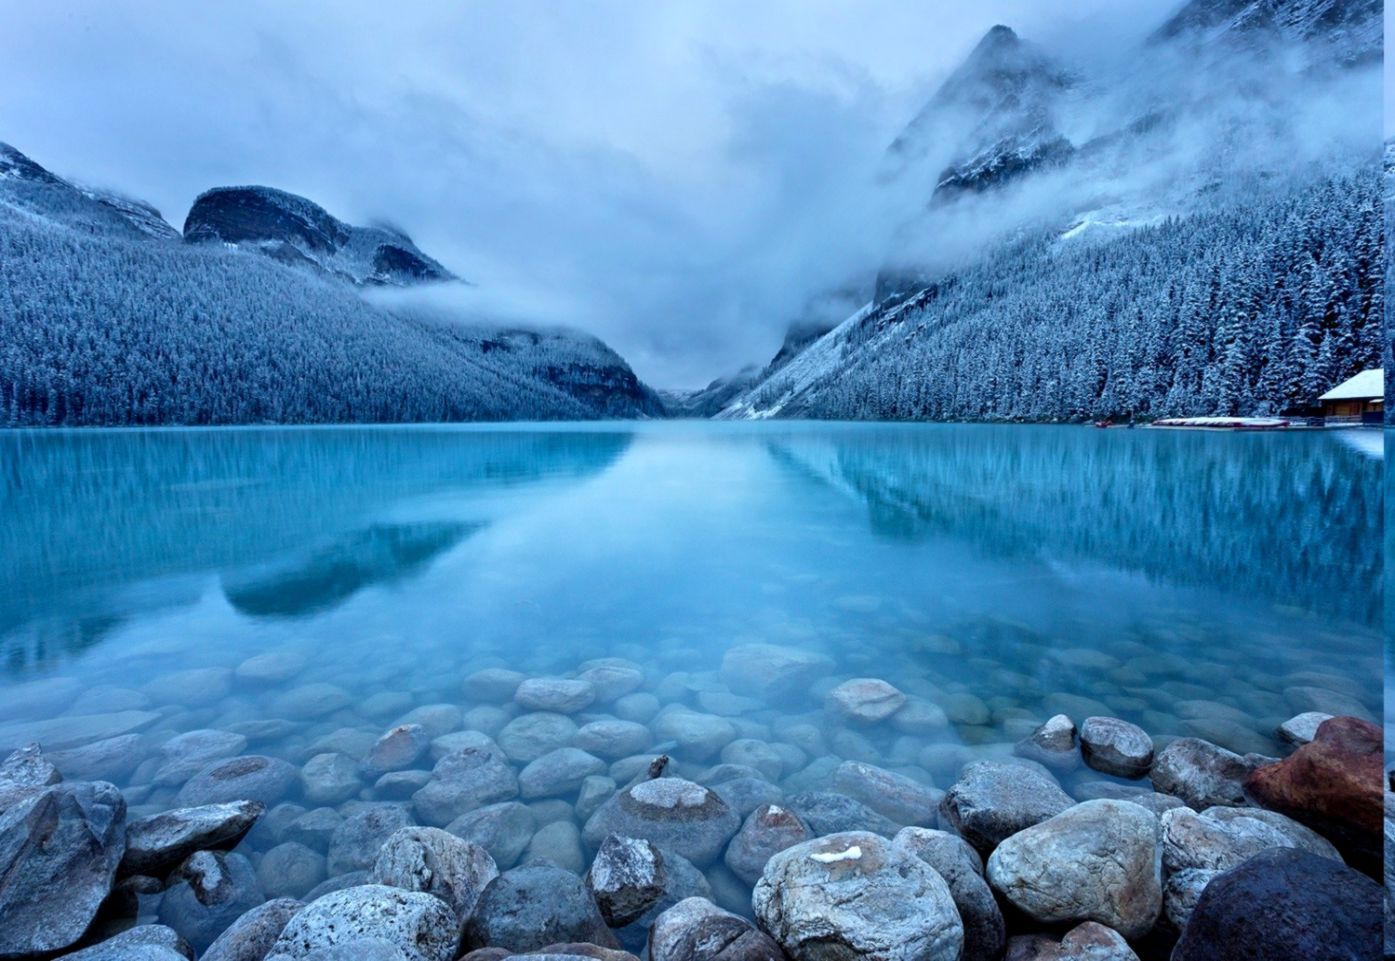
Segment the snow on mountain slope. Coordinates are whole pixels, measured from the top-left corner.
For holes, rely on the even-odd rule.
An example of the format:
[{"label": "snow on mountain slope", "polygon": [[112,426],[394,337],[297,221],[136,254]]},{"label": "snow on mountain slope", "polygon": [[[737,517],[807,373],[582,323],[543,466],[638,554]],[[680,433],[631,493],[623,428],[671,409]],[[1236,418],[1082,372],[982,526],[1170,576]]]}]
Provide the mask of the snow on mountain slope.
[{"label": "snow on mountain slope", "polygon": [[0,207],[90,233],[114,236],[176,240],[180,234],[150,205],[112,192],[78,185],[52,173],[10,145],[0,142]]},{"label": "snow on mountain slope", "polygon": [[184,223],[184,238],[190,243],[215,242],[248,247],[285,263],[311,267],[358,285],[399,286],[455,279],[451,273],[417,248],[405,233],[386,227],[358,227],[344,223],[308,199],[267,186],[217,187],[197,197]]}]

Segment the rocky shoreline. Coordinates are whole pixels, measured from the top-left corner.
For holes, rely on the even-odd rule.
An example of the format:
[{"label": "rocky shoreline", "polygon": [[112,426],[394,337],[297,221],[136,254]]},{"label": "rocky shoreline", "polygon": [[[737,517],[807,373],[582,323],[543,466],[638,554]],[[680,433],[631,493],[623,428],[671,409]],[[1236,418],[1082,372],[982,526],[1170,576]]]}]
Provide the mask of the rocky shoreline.
[{"label": "rocky shoreline", "polygon": [[[300,748],[301,762],[248,750],[293,723],[269,717],[163,734],[137,697],[107,692],[102,738],[70,718],[35,723],[39,738],[0,761],[0,960],[267,961],[498,961],[516,955],[608,961],[853,961],[1079,961],[1380,958],[1391,893],[1375,880],[1392,873],[1392,808],[1378,726],[1360,718],[1304,710],[1278,726],[1287,757],[1235,753],[1200,737],[1157,738],[1119,717],[1055,715],[996,752],[954,751],[943,709],[874,677],[837,677],[827,657],[755,643],[733,648],[695,706],[681,706],[634,661],[587,661],[567,676],[535,677],[491,667],[465,677],[460,702],[407,709],[411,698],[384,691],[378,705],[352,704],[330,683],[291,684],[304,667],[293,655],[262,654],[205,683],[264,685],[283,717],[310,719],[324,732]],[[770,705],[813,697],[820,710],[789,714]],[[365,718],[403,712],[370,730]]]}]

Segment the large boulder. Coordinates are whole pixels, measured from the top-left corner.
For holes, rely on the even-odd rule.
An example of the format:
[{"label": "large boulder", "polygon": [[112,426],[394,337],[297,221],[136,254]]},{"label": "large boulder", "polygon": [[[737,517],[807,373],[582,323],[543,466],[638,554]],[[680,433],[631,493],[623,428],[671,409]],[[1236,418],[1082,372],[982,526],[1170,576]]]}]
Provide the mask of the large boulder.
[{"label": "large boulder", "polygon": [[660,899],[664,890],[664,858],[658,848],[649,841],[612,834],[604,839],[584,880],[605,922],[612,928],[622,927],[635,921]]},{"label": "large boulder", "polygon": [[528,807],[516,801],[510,801],[488,806],[461,816],[449,824],[446,829],[450,833],[481,846],[489,853],[500,870],[505,870],[515,865],[528,846],[538,826],[536,817]]},{"label": "large boulder", "polygon": [[0,815],[0,957],[36,955],[58,951],[73,945],[88,929],[109,892],[124,851],[125,801],[115,786],[105,782],[76,782],[49,786],[39,793],[22,799]]},{"label": "large boulder", "polygon": [[1049,924],[1092,920],[1113,928],[1129,938],[1141,937],[1154,926],[1162,910],[1162,883],[1160,857],[1160,827],[1158,817],[1141,806],[1123,801],[1102,799],[1084,802],[1006,839],[988,858],[986,869],[990,884],[1010,903],[1036,921]]},{"label": "large boulder", "polygon": [[927,863],[878,835],[865,832],[846,832],[805,842],[773,855],[753,892],[752,907],[759,923],[794,961],[840,961],[866,958],[881,961],[958,961],[963,945],[964,929],[947,884]]},{"label": "large boulder", "polygon": [[433,769],[431,781],[413,795],[413,803],[420,819],[427,824],[444,827],[460,816],[483,806],[512,799],[519,794],[518,779],[511,765],[498,752],[485,748],[464,748],[440,759]]},{"label": "large boulder", "polygon": [[[337,956],[326,951],[364,941],[383,941],[398,948],[407,961],[454,961],[458,948],[460,922],[446,903],[431,895],[379,885],[361,885],[326,894],[314,901],[289,920],[265,961],[301,961],[305,959]],[[344,961],[368,958],[367,954],[356,951],[342,954]]]},{"label": "large boulder", "polygon": [[985,856],[1005,839],[1064,811],[1074,803],[1047,772],[1026,762],[977,761],[964,766],[960,776],[941,801],[940,812],[943,821]]},{"label": "large boulder", "polygon": [[561,714],[574,714],[589,706],[596,698],[596,688],[588,681],[580,679],[556,678],[530,678],[523,681],[515,691],[515,700],[524,710],[553,712]]},{"label": "large boulder", "polygon": [[1080,757],[1076,747],[1077,729],[1070,717],[1064,714],[1057,714],[1035,729],[1032,734],[1015,745],[1014,754],[1038,762],[1053,770],[1068,771],[1078,766]]},{"label": "large boulder", "polygon": [[38,744],[30,744],[9,754],[0,765],[0,814],[22,800],[40,793],[47,787],[62,781],[62,776],[57,768],[44,757]]},{"label": "large boulder", "polygon": [[754,885],[759,879],[769,859],[778,852],[813,838],[811,831],[792,810],[775,804],[763,804],[747,816],[740,829],[727,846],[724,857],[727,867],[741,880],[748,885]]},{"label": "large boulder", "polygon": [[1085,719],[1080,731],[1081,752],[1087,766],[1104,773],[1126,778],[1137,778],[1146,775],[1154,760],[1154,744],[1150,736],[1138,726],[1117,718],[1093,716]]},{"label": "large boulder", "polygon": [[486,887],[465,927],[464,946],[466,950],[487,947],[503,947],[517,953],[526,953],[558,942],[587,942],[611,948],[620,946],[600,914],[590,893],[577,875],[544,861],[538,861],[502,873]]},{"label": "large boulder", "polygon": [[678,902],[656,918],[649,932],[648,949],[649,961],[786,961],[783,951],[770,937],[743,918],[723,910],[704,898],[693,897]]},{"label": "large boulder", "polygon": [[607,800],[586,823],[582,838],[593,848],[598,847],[607,835],[614,834],[648,840],[663,849],[673,851],[703,868],[716,861],[740,826],[740,819],[716,793],[698,784],[679,778],[658,778],[641,782],[617,793]]},{"label": "large boulder", "polygon": [[936,819],[936,810],[943,796],[943,792],[903,774],[860,761],[848,760],[843,762],[834,770],[831,782],[834,790],[849,796],[900,825],[933,826]]},{"label": "large boulder", "polygon": [[380,848],[370,875],[370,883],[434,895],[449,905],[459,919],[468,919],[484,889],[499,874],[495,862],[483,848],[437,828],[425,827],[406,827],[394,832]]},{"label": "large boulder", "polygon": [[172,810],[130,821],[126,830],[126,849],[120,868],[123,875],[162,876],[196,851],[232,849],[265,812],[264,804],[256,801],[237,801],[227,803]]},{"label": "large boulder", "polygon": [[547,797],[575,795],[584,780],[588,777],[603,774],[608,768],[607,764],[599,758],[575,747],[566,747],[551,751],[528,763],[518,775],[518,785],[523,799],[534,799]]},{"label": "large boulder", "polygon": [[328,846],[327,869],[331,877],[369,869],[375,862],[381,846],[397,831],[412,824],[411,818],[404,808],[392,804],[376,804],[357,811],[345,819],[334,829]]},{"label": "large boulder", "polygon": [[1377,725],[1352,717],[1335,717],[1320,724],[1313,740],[1280,762],[1255,769],[1244,781],[1244,791],[1255,803],[1298,820],[1338,842],[1362,862],[1373,866],[1379,861],[1382,846],[1384,774],[1382,730]]},{"label": "large boulder", "polygon": [[1375,961],[1382,957],[1382,888],[1362,874],[1335,861],[1293,848],[1278,848],[1265,851],[1213,879],[1204,889],[1172,956],[1173,961]]},{"label": "large boulder", "polygon": [[893,840],[894,845],[913,854],[932,867],[946,881],[964,926],[964,945],[962,961],[995,961],[1002,955],[1006,937],[1005,922],[996,900],[984,877],[982,860],[976,851],[961,838],[943,831],[917,827],[906,827]]},{"label": "large boulder", "polygon": [[263,961],[287,924],[305,906],[301,901],[285,898],[280,898],[265,902],[242,915],[219,935],[202,956],[201,961]]},{"label": "large boulder", "polygon": [[1199,811],[1214,806],[1243,806],[1245,802],[1243,785],[1246,777],[1257,765],[1257,761],[1239,755],[1199,738],[1186,737],[1174,740],[1157,754],[1150,772],[1151,781],[1157,792],[1178,797],[1191,807]]},{"label": "large boulder", "polygon": [[1140,961],[1122,934],[1096,922],[1085,922],[1066,933],[1059,942],[1046,935],[1028,935],[1015,937],[1010,941],[1005,961]]},{"label": "large boulder", "polygon": [[722,681],[735,693],[766,699],[784,697],[807,690],[812,683],[833,671],[833,661],[826,656],[798,648],[768,644],[745,644],[731,648],[724,655],[720,671]]}]

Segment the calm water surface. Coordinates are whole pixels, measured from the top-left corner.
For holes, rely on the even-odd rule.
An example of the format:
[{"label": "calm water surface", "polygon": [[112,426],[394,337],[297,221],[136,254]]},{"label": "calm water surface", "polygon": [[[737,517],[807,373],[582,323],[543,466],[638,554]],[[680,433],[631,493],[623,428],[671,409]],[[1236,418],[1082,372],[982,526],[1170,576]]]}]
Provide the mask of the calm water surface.
[{"label": "calm water surface", "polygon": [[[70,749],[113,734],[139,733],[139,747],[98,771],[127,789],[136,812],[170,805],[179,783],[153,783],[169,737],[205,728],[251,732],[246,750],[302,763],[332,736],[345,751],[424,704],[470,709],[461,680],[484,666],[565,675],[592,658],[636,661],[660,703],[727,717],[740,736],[776,741],[791,719],[809,720],[825,738],[771,776],[788,788],[818,786],[834,759],[858,756],[946,788],[966,757],[1000,754],[1051,713],[1112,714],[1138,722],[1157,738],[1199,734],[1239,751],[1278,752],[1271,732],[1286,717],[1308,708],[1379,716],[1382,698],[1382,471],[1379,434],[1221,434],[1065,427],[661,423],[644,426],[274,429],[0,433],[0,749],[37,734]],[[758,641],[826,653],[836,670],[807,695],[777,704],[731,699],[716,672],[728,647]],[[822,690],[848,676],[877,676],[946,711],[939,733],[909,736],[890,725],[851,730],[823,715]],[[304,654],[305,667],[277,684],[250,684],[229,672],[267,650]],[[341,689],[320,716],[297,700],[296,690],[322,683]],[[680,773],[697,777],[721,757],[672,751]],[[577,720],[608,715],[598,703]],[[657,732],[649,749],[673,748]]]}]

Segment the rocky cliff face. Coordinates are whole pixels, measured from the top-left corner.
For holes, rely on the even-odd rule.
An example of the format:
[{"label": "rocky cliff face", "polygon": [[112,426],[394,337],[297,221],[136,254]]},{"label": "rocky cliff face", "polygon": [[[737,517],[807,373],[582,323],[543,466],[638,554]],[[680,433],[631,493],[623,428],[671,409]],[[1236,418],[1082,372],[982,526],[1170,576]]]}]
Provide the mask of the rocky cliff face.
[{"label": "rocky cliff face", "polygon": [[314,203],[299,196],[264,186],[218,187],[199,195],[185,220],[184,237],[190,243],[220,242],[261,252],[282,262],[315,268],[329,275],[362,286],[407,286],[420,283],[456,279],[440,264],[423,253],[404,233],[385,227],[357,227],[342,222]]},{"label": "rocky cliff face", "polygon": [[92,234],[144,239],[177,240],[180,234],[150,205],[113,192],[83,186],[55,175],[10,145],[0,142],[0,204],[22,213]]}]

